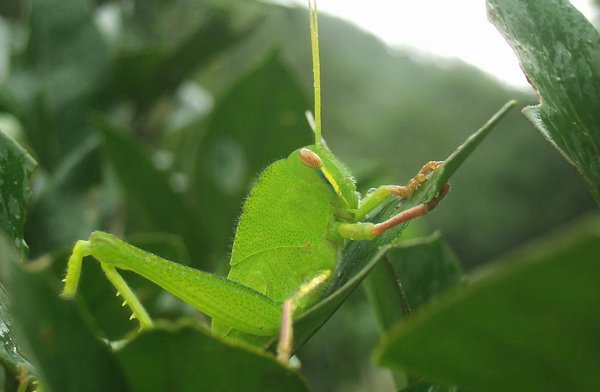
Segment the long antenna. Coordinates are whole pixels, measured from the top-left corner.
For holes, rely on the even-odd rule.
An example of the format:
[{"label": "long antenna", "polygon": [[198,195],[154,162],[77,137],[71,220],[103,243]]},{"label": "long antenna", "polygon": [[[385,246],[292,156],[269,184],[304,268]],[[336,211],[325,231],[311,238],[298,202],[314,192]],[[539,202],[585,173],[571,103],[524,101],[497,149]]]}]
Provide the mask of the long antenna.
[{"label": "long antenna", "polygon": [[320,72],[319,46],[318,31],[318,21],[316,0],[308,0],[309,21],[311,38],[312,60],[313,68],[314,90],[314,103],[315,105],[314,110],[315,132],[315,145],[321,145],[321,95]]}]

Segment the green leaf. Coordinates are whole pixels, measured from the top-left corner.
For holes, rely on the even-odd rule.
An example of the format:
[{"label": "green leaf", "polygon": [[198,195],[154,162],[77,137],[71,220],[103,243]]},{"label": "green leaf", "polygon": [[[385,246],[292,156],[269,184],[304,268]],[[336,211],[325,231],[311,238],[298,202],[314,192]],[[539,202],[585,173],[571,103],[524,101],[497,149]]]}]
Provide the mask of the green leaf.
[{"label": "green leaf", "polygon": [[522,68],[539,96],[540,105],[525,108],[523,112],[532,123],[582,174],[596,201],[600,204],[600,113],[597,109],[600,105],[600,35],[595,27],[566,0],[487,0],[489,17],[513,48],[520,60]]},{"label": "green leaf", "polygon": [[452,250],[443,239],[441,233],[437,232],[428,237],[415,239],[403,242],[389,251],[387,257],[394,268],[395,274],[399,279],[406,294],[411,309],[415,310],[432,300],[442,292],[459,283],[463,274],[458,259]]},{"label": "green leaf", "polygon": [[20,349],[16,343],[14,335],[14,323],[8,308],[8,299],[4,287],[0,285],[0,368],[4,373],[4,380],[0,380],[0,386],[4,386],[8,390],[16,390],[19,382],[23,377],[27,378],[28,374],[23,372],[23,370],[32,367],[22,354]]},{"label": "green leaf", "polygon": [[0,254],[2,261],[2,277],[10,299],[10,310],[13,317],[19,345],[24,349],[28,359],[35,365],[35,372],[44,383],[44,390],[53,391],[127,391],[125,380],[116,361],[112,356],[108,345],[96,338],[90,326],[89,320],[84,317],[76,301],[58,299],[58,282],[53,278],[44,262],[23,266],[7,241],[0,241]]},{"label": "green leaf", "polygon": [[[160,6],[148,7],[135,7],[135,11],[129,14],[126,26],[132,30],[129,35],[136,36],[135,40],[145,41],[141,48],[126,48],[119,54],[115,66],[115,88],[133,98],[143,106],[148,106],[163,95],[172,93],[181,82],[190,77],[197,68],[211,61],[219,54],[250,35],[249,28],[236,31],[231,15],[222,8],[208,7],[202,2],[182,4],[171,4],[163,1]],[[156,39],[157,31],[161,39]],[[154,15],[144,15],[145,12]]]},{"label": "green leaf", "polygon": [[24,0],[10,0],[0,3],[0,14],[4,17],[12,19],[16,19],[21,16],[25,11],[26,6]]},{"label": "green leaf", "polygon": [[[384,256],[372,269],[363,284],[368,297],[370,304],[374,311],[378,322],[380,333],[384,333],[399,320],[409,315],[411,310],[409,302],[400,279],[388,258]],[[392,374],[397,390],[408,385],[407,375],[403,372],[393,370]]]},{"label": "green leaf", "polygon": [[[368,276],[365,280],[364,285],[377,318],[380,330],[384,332],[401,319],[409,315],[411,308],[409,301],[404,289],[404,282],[397,273],[394,267],[390,262],[388,257],[383,257],[385,258],[375,265]],[[392,247],[388,252],[388,254],[397,249]]]},{"label": "green leaf", "polygon": [[508,260],[483,269],[470,287],[458,289],[395,328],[382,343],[375,354],[379,362],[390,367],[405,369],[437,382],[460,385],[470,390],[500,391],[595,390],[600,382],[600,375],[597,371],[600,355],[597,349],[600,300],[598,285],[600,278],[600,221],[597,219],[572,231],[549,238],[510,256]]},{"label": "green leaf", "polygon": [[105,143],[105,152],[123,189],[129,211],[141,225],[149,230],[164,231],[174,233],[181,233],[186,220],[181,218],[186,215],[180,195],[174,192],[168,178],[168,173],[159,171],[152,162],[150,150],[137,143],[129,136],[125,130],[120,129],[106,121],[102,121],[100,128],[103,134]]},{"label": "green leaf", "polygon": [[99,163],[100,159],[99,146],[100,142],[98,137],[90,137],[84,141],[64,156],[51,173],[40,169],[37,180],[38,185],[36,194],[29,204],[27,224],[25,228],[25,235],[31,250],[30,258],[36,258],[67,244],[71,245],[77,240],[85,237],[96,228],[99,223],[102,211],[106,203],[110,203],[110,199],[100,197],[101,203],[90,203],[94,196],[94,186],[100,182],[101,176]]},{"label": "green leaf", "polygon": [[[390,249],[385,258],[374,267],[364,284],[378,319],[383,336],[395,324],[426,303],[432,300],[446,289],[459,283],[462,275],[462,271],[457,258],[450,248],[442,238],[440,233],[436,232],[428,237],[414,239],[405,241]],[[445,391],[446,387],[440,387],[422,382],[417,384],[412,384],[405,390],[416,391]],[[393,374],[397,389],[407,384],[406,374],[395,370]]]},{"label": "green leaf", "polygon": [[276,52],[269,57],[253,71],[243,77],[215,106],[206,134],[195,133],[194,137],[202,139],[195,141],[191,140],[187,144],[196,148],[192,189],[194,202],[203,218],[199,225],[203,225],[214,246],[221,251],[226,248],[231,240],[231,222],[239,216],[241,203],[255,180],[255,175],[276,160],[284,158],[300,146],[310,144],[314,137],[303,114],[310,106],[304,94]]},{"label": "green leaf", "polygon": [[25,219],[26,207],[26,201],[29,194],[29,177],[36,163],[30,155],[0,130],[0,230],[9,236],[18,250],[23,252],[28,248],[23,237],[23,227]]},{"label": "green leaf", "polygon": [[[373,268],[363,284],[367,292],[371,304],[376,314],[382,334],[386,333],[396,323],[449,287],[458,284],[462,275],[461,268],[455,255],[442,238],[440,233],[436,232],[428,237],[412,239],[398,244],[389,250],[384,258]],[[407,385],[406,374],[394,370],[393,374],[397,389]],[[421,388],[426,388],[424,383]]]},{"label": "green leaf", "polygon": [[133,391],[148,392],[177,391],[181,392],[188,391],[308,391],[305,383],[296,371],[278,364],[274,357],[255,350],[226,343],[214,337],[207,331],[191,326],[176,328],[163,326],[140,334],[118,351],[117,356]]},{"label": "green leaf", "polygon": [[93,2],[89,0],[34,0],[29,3],[27,25],[28,33],[24,50],[14,57],[14,63],[6,87],[16,104],[17,115],[24,125],[25,132],[41,165],[47,169],[54,168],[66,154],[88,138],[92,131],[87,125],[89,107],[96,97],[99,89],[105,88],[109,63],[109,54],[105,43],[94,22]]},{"label": "green leaf", "polygon": [[[332,287],[330,295],[299,318],[296,324],[295,337],[295,347],[299,347],[303,343],[326,321],[368,274],[383,255],[397,243],[399,234],[406,225],[401,225],[384,233],[374,240],[370,241],[353,241],[344,249],[336,281]],[[427,202],[437,195],[443,186],[460,166],[504,115],[515,105],[514,101],[508,103],[502,108],[480,129],[472,135],[453,153],[449,156],[441,168],[432,173],[428,181],[419,188],[410,199],[397,202],[392,202],[374,219],[380,221],[400,211]]]},{"label": "green leaf", "polygon": [[[93,92],[101,82],[108,62],[107,48],[93,21],[93,3],[88,0],[33,0],[31,6],[31,11],[29,23],[31,30],[23,60],[25,65],[33,71],[38,83],[37,88],[45,93],[52,111],[62,108]],[[95,50],[89,49],[92,44]]]},{"label": "green leaf", "polygon": [[457,392],[460,390],[456,387],[436,386],[423,382],[417,382],[419,383],[412,384],[406,388],[401,390],[401,392]]},{"label": "green leaf", "polygon": [[[165,232],[175,234],[183,239],[193,258],[199,262],[206,258],[206,250],[209,246],[206,234],[202,232],[203,226],[197,224],[200,220],[195,214],[193,209],[186,207],[183,195],[175,190],[169,172],[158,170],[152,162],[150,150],[135,142],[126,132],[105,121],[100,121],[99,124],[105,140],[105,152],[123,189],[123,193],[130,213],[133,218],[133,226],[140,227],[147,231]],[[195,250],[201,253],[193,253]]]}]

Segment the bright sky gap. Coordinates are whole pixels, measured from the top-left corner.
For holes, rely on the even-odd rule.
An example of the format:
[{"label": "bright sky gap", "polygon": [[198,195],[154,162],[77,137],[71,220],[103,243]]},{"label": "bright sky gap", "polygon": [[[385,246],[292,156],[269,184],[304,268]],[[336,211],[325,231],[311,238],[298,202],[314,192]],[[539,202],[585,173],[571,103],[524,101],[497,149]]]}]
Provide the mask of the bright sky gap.
[{"label": "bright sky gap", "polygon": [[[450,1],[442,0],[402,1],[376,0],[364,1],[352,0],[318,0],[319,10],[350,21],[377,36],[391,47],[396,48],[408,47],[436,57],[447,58],[457,58],[478,68],[515,87],[524,88],[528,86],[513,52],[492,24],[487,21],[485,1],[461,0]],[[594,11],[589,0],[570,0],[588,19],[594,18]],[[306,0],[279,0],[280,3],[306,5]]]}]

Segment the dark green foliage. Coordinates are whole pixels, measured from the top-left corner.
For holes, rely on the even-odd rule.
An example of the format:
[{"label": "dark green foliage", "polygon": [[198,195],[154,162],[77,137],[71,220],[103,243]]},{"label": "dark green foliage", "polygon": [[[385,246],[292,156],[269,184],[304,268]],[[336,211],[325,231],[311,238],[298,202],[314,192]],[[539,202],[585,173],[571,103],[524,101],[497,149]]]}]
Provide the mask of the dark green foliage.
[{"label": "dark green foliage", "polygon": [[600,204],[600,115],[598,111],[600,92],[600,32],[566,0],[538,1],[524,1],[520,0],[502,1],[488,0],[488,12],[491,20],[505,36],[519,58],[523,69],[536,90],[540,101],[539,105],[524,109],[524,113],[531,122],[564,156],[583,175],[596,201]]},{"label": "dark green foliage", "polygon": [[[209,332],[192,327],[158,329],[145,333],[130,341],[113,355],[107,343],[100,340],[95,336],[90,313],[77,301],[66,301],[58,298],[55,281],[50,277],[46,266],[32,265],[26,269],[20,265],[18,256],[10,250],[10,245],[3,241],[0,246],[3,251],[3,281],[9,288],[11,314],[15,318],[21,345],[27,349],[27,356],[36,366],[36,375],[44,381],[45,391],[162,391],[166,390],[193,391],[205,388],[216,391],[250,390],[263,391],[306,391],[305,383],[296,372],[282,366],[271,356],[241,347],[232,346],[210,336]],[[232,367],[237,365],[241,369],[231,376]]]},{"label": "dark green foliage", "polygon": [[[296,371],[283,367],[275,361],[274,357],[251,350],[225,344],[210,336],[209,331],[190,326],[175,328],[160,328],[144,333],[129,342],[117,353],[117,357],[131,383],[131,391],[147,392],[156,391],[197,391],[201,390],[220,391],[307,391],[305,383]],[[160,371],[149,371],[149,369],[160,369]]]},{"label": "dark green foliage", "polygon": [[21,147],[8,137],[0,130],[0,231],[6,233],[13,242],[14,246],[20,251],[24,251],[27,246],[23,238],[23,226],[25,221],[26,209],[26,200],[29,195],[29,177],[32,171],[35,166],[35,162],[28,153],[24,151]]},{"label": "dark green foliage", "polygon": [[224,95],[214,109],[205,133],[198,135],[191,141],[197,146],[193,153],[195,157],[190,187],[190,194],[201,218],[198,226],[203,227],[212,245],[221,250],[228,248],[232,237],[232,224],[240,212],[241,204],[259,173],[268,165],[278,159],[284,158],[300,146],[309,145],[314,138],[306,123],[304,112],[310,105],[290,73],[281,62],[277,53],[271,53],[259,67],[243,77],[237,85]]},{"label": "dark green foliage", "polygon": [[[381,362],[448,384],[456,383],[473,390],[505,391],[595,390],[599,380],[593,364],[599,362],[596,331],[599,323],[596,313],[589,311],[598,307],[600,299],[598,292],[600,242],[598,221],[593,220],[512,255],[474,276],[472,285],[455,290],[438,303],[431,305],[407,322],[394,328],[381,345],[377,353]],[[525,70],[536,87],[542,101],[537,107],[525,109],[525,114],[536,126],[582,173],[597,200],[598,128],[597,110],[592,103],[597,97],[596,57],[598,46],[598,32],[566,2],[537,3],[533,1],[494,2],[488,1],[490,17],[501,29],[518,54]]]},{"label": "dark green foliage", "polygon": [[[17,0],[0,3],[0,32],[12,45],[0,47],[10,66],[0,77],[0,115],[9,114],[17,126],[0,133],[0,226],[5,238],[0,244],[0,267],[8,298],[0,297],[0,317],[3,347],[0,351],[0,386],[15,392],[23,378],[40,379],[46,391],[141,390],[306,390],[300,373],[277,364],[270,353],[230,345],[206,334],[204,316],[133,273],[123,273],[153,317],[184,321],[163,323],[155,330],[140,335],[95,262],[86,259],[78,298],[70,302],[57,297],[72,242],[102,228],[167,259],[225,274],[233,233],[243,200],[261,169],[313,139],[303,114],[311,105],[312,85],[306,11],[249,1],[167,1]],[[401,227],[375,242],[353,242],[343,253],[343,264],[328,297],[296,323],[296,348],[309,384],[317,390],[380,389],[380,378],[362,380],[376,334],[374,314],[380,322],[387,362],[393,366],[397,391],[458,391],[458,385],[477,390],[593,390],[597,384],[596,332],[598,227],[593,223],[506,258],[520,263],[498,263],[483,276],[462,273],[457,258],[468,268],[558,226],[593,205],[580,179],[515,112],[509,114],[489,141],[479,146],[484,131],[462,149],[409,200],[388,205],[374,220],[432,198],[451,174],[453,190],[434,213],[402,232],[413,239],[398,238]],[[427,65],[408,52],[393,51],[348,23],[323,15],[321,22],[324,136],[331,148],[356,173],[361,191],[382,183],[403,183],[426,161],[445,157],[509,98],[532,102],[532,96],[512,91],[462,64]],[[531,80],[535,82],[545,105],[525,110],[528,117],[576,166],[598,198],[597,33],[566,1],[490,1],[493,19],[514,46]],[[443,229],[448,244],[438,235],[422,237],[430,224]],[[355,289],[366,276],[369,304]],[[40,162],[32,176],[35,162],[18,143]],[[31,249],[27,263],[25,241]]]},{"label": "dark green foliage", "polygon": [[[12,315],[8,306],[8,297],[3,287],[0,287],[0,326],[1,330],[0,337],[0,372],[1,376],[0,380],[0,384],[5,390],[9,391],[16,390],[20,382],[29,379],[33,378],[29,371],[31,365],[23,356],[19,347],[15,341],[14,332],[14,324]],[[6,260],[8,254],[1,254],[2,258]],[[15,252],[9,256],[11,257],[15,256]],[[7,252],[12,251],[10,248],[7,248]],[[0,251],[5,251],[1,247]],[[2,241],[6,240],[3,237]]]},{"label": "dark green foliage", "polygon": [[[125,131],[103,121],[99,124],[105,143],[105,154],[113,169],[116,177],[121,185],[129,211],[136,224],[148,231],[155,232],[162,231],[176,235],[186,240],[188,244],[198,243],[198,247],[206,246],[205,236],[197,224],[199,220],[190,209],[185,207],[183,195],[174,190],[169,180],[169,174],[156,168],[148,151],[129,137]],[[166,204],[170,208],[163,208]]]},{"label": "dark green foliage", "polygon": [[[375,266],[364,284],[377,317],[382,335],[386,333],[391,327],[409,315],[419,307],[431,300],[445,290],[457,284],[460,280],[462,273],[459,263],[449,246],[444,242],[439,233],[435,233],[431,236],[406,241],[389,249],[384,259]],[[394,371],[393,374],[397,388],[405,386],[408,391],[428,390],[431,385],[424,382],[412,383],[404,372]]]},{"label": "dark green foliage", "polygon": [[85,312],[77,301],[64,301],[58,297],[58,283],[51,278],[48,270],[41,265],[30,265],[27,272],[16,253],[11,252],[10,245],[3,240],[0,246],[2,250],[2,268],[3,282],[7,287],[9,298],[9,308],[14,319],[20,343],[27,356],[36,367],[35,372],[44,382],[49,391],[128,391],[126,382],[118,365],[107,344],[96,337],[93,330],[89,313]]},{"label": "dark green foliage", "polygon": [[107,45],[93,23],[93,8],[90,1],[82,0],[36,0],[31,2],[31,12],[28,19],[29,36],[24,50],[14,58],[13,71],[5,86],[13,101],[16,113],[24,124],[25,133],[37,159],[44,168],[53,169],[57,167],[65,155],[89,137],[91,132],[86,116],[98,90],[106,81],[109,61]]},{"label": "dark green foliage", "polygon": [[436,304],[427,307],[408,322],[393,329],[378,349],[377,356],[386,365],[403,368],[436,381],[459,384],[470,390],[503,391],[594,390],[600,381],[596,366],[599,360],[597,330],[600,320],[596,310],[600,305],[600,292],[597,287],[600,276],[600,224],[595,220],[565,233],[561,233],[498,262],[473,277],[472,285],[454,291]]},{"label": "dark green foliage", "polygon": [[396,274],[402,283],[402,287],[406,294],[407,299],[413,311],[432,300],[442,292],[460,283],[463,273],[456,255],[444,240],[439,233],[435,233],[429,237],[410,240],[388,252],[387,257]]},{"label": "dark green foliage", "polygon": [[[173,7],[161,7],[173,14],[169,19],[158,12],[153,16],[144,15],[144,8],[148,7],[151,12],[156,11],[146,4],[141,3],[135,8],[136,12],[129,17],[135,28],[146,30],[155,23],[168,22],[173,25],[162,27],[169,30],[177,29],[176,37],[170,42],[163,42],[159,39],[154,40],[146,38],[144,43],[136,42],[126,46],[116,61],[114,72],[114,85],[111,86],[143,107],[153,104],[164,95],[171,94],[197,67],[205,64],[221,51],[238,41],[247,31],[237,33],[231,29],[231,15],[221,10],[204,7],[193,7],[191,14],[185,15],[187,6],[178,10]],[[185,21],[182,27],[182,17]],[[193,17],[197,18],[191,23]]]}]

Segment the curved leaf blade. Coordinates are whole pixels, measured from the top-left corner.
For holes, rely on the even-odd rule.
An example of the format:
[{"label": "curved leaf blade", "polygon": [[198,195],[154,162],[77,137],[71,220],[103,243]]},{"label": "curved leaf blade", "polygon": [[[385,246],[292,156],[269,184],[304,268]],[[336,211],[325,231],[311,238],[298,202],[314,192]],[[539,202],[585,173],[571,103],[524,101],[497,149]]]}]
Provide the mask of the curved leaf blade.
[{"label": "curved leaf blade", "polygon": [[[204,135],[196,132],[187,144],[194,150],[193,174],[190,178],[191,195],[202,219],[197,224],[204,232],[214,250],[220,251],[231,244],[231,223],[239,216],[241,204],[256,179],[256,175],[269,164],[285,157],[296,148],[310,143],[312,136],[303,114],[309,104],[304,94],[278,53],[273,53],[232,86],[230,91],[217,101]],[[265,142],[277,139],[277,143]]]},{"label": "curved leaf blade", "polygon": [[[462,270],[456,256],[438,231],[427,237],[416,238],[401,242],[388,251],[384,259],[376,264],[363,284],[379,324],[382,337],[399,321],[407,317],[416,309],[433,300],[442,292],[459,283],[462,276]],[[409,390],[432,390],[437,387],[421,382],[408,385],[411,381],[404,372],[394,371],[392,374],[398,389]]]},{"label": "curved leaf blade", "polygon": [[600,35],[594,26],[566,0],[487,0],[489,18],[504,36],[519,58],[523,70],[539,97],[540,104],[526,108],[522,111],[531,122],[582,174],[596,201],[600,204],[600,113],[597,109],[600,105]]},{"label": "curved leaf blade", "polygon": [[25,219],[26,207],[26,201],[29,194],[29,177],[36,163],[32,157],[14,141],[0,131],[0,231],[4,232],[12,239],[15,246],[18,250],[24,252],[27,248],[23,236],[23,227]]},{"label": "curved leaf blade", "polygon": [[463,272],[457,257],[438,231],[427,237],[415,239],[403,242],[389,252],[387,256],[401,282],[412,310],[416,309],[433,300],[444,291],[460,283],[463,276]]},{"label": "curved leaf blade", "polygon": [[221,341],[208,332],[196,327],[188,326],[177,328],[162,326],[139,335],[118,351],[117,355],[131,386],[133,391],[153,392],[166,391],[190,392],[203,390],[214,391],[308,391],[305,383],[296,371],[278,364],[273,357],[254,349],[248,349]]},{"label": "curved leaf blade", "polygon": [[28,376],[24,370],[32,367],[24,357],[19,346],[17,344],[14,335],[14,323],[9,311],[7,294],[3,286],[0,285],[0,368],[4,375],[5,379],[0,384],[7,390],[16,390],[18,386],[12,384],[17,384],[23,381]]},{"label": "curved leaf blade", "polygon": [[440,383],[457,384],[470,390],[503,391],[595,390],[600,382],[600,375],[596,369],[600,359],[597,348],[598,336],[600,297],[597,283],[600,279],[600,222],[596,221],[571,233],[548,239],[515,255],[507,262],[499,263],[480,272],[480,278],[469,287],[456,290],[392,330],[376,351],[378,361],[387,366],[404,369]]},{"label": "curved leaf blade", "polygon": [[83,316],[77,302],[63,300],[58,297],[57,283],[44,262],[33,263],[23,266],[18,256],[7,242],[0,238],[0,256],[2,260],[2,282],[6,286],[9,299],[9,308],[14,321],[15,335],[28,360],[36,367],[31,371],[42,380],[45,391],[129,391],[127,384],[119,367],[108,346],[95,336],[89,319]]}]

